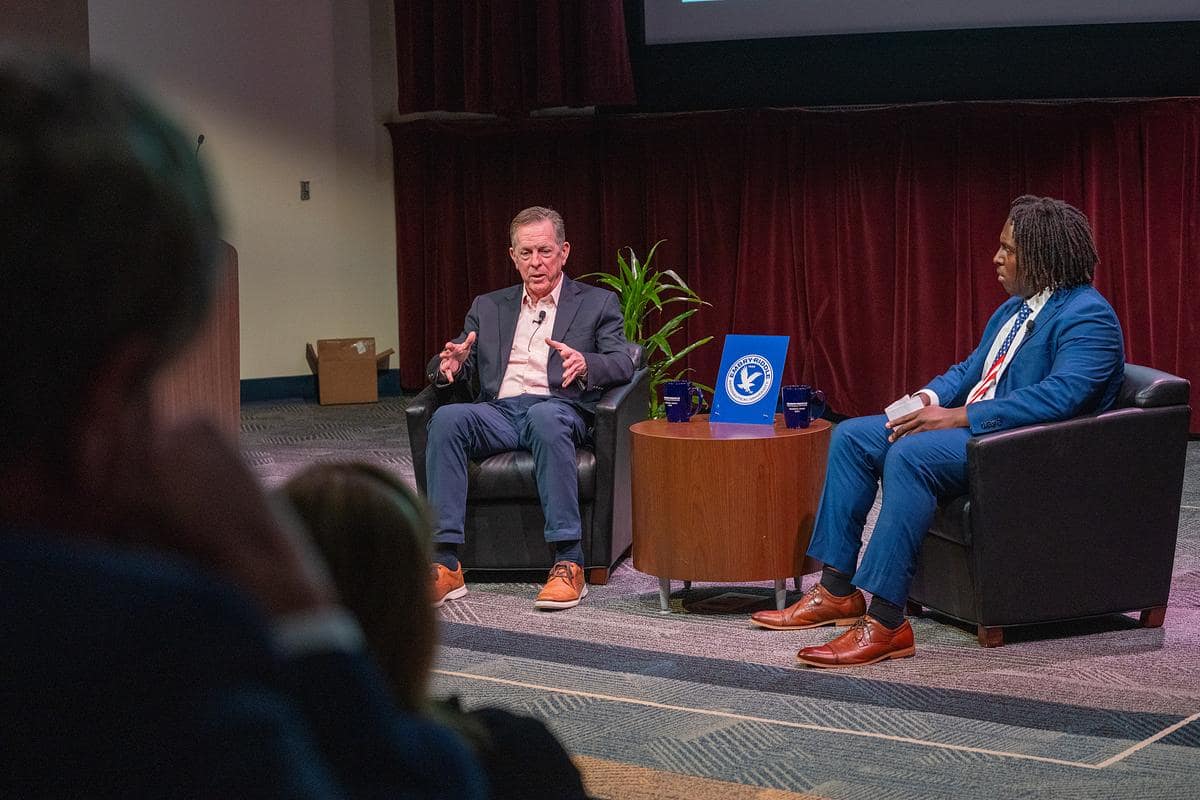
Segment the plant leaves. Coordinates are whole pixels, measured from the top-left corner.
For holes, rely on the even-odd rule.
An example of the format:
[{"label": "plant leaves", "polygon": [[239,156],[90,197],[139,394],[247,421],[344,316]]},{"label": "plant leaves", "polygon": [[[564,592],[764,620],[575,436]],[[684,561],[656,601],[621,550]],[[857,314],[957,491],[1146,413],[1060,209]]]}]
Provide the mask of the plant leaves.
[{"label": "plant leaves", "polygon": [[[640,260],[631,246],[617,250],[617,273],[592,272],[582,276],[610,288],[618,295],[624,319],[624,333],[627,339],[642,346],[650,376],[650,417],[662,417],[666,412],[659,398],[658,386],[671,378],[666,371],[697,348],[711,341],[712,335],[686,344],[676,351],[670,339],[683,334],[684,323],[698,311],[698,306],[710,306],[673,269],[657,270],[651,269],[658,247],[667,240],[659,239],[648,251],[644,260]],[[662,322],[659,317],[665,306],[671,303],[684,303],[692,307]],[[676,376],[690,372],[692,368],[683,368]],[[657,329],[649,331],[656,323]]]}]

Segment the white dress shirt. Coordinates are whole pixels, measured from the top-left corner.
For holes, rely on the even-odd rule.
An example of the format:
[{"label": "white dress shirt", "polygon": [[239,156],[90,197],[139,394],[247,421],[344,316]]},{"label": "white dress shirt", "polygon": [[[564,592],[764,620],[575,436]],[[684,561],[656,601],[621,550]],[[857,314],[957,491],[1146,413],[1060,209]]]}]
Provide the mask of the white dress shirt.
[{"label": "white dress shirt", "polygon": [[[994,399],[996,386],[1015,355],[1017,349],[1029,331],[1030,323],[1035,319],[1045,305],[1054,289],[1048,288],[1025,300],[1032,310],[1025,325],[1019,328],[1010,346],[1005,360],[1001,365],[987,389],[977,400]],[[966,395],[970,398],[980,389],[1000,349],[1005,338],[1020,312],[1020,306],[1017,311],[1000,327],[984,362],[980,379]],[[922,389],[918,391],[929,397],[931,405],[940,405],[940,401],[936,393],[929,389]]]}]

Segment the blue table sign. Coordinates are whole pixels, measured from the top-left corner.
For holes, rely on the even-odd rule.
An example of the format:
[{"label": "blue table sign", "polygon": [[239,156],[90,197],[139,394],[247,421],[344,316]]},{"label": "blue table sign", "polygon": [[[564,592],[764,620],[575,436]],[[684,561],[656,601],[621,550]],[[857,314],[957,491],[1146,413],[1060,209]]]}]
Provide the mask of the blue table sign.
[{"label": "blue table sign", "polygon": [[710,422],[773,424],[782,380],[782,376],[789,340],[788,336],[730,334],[726,335],[720,369],[714,384],[714,394]]}]

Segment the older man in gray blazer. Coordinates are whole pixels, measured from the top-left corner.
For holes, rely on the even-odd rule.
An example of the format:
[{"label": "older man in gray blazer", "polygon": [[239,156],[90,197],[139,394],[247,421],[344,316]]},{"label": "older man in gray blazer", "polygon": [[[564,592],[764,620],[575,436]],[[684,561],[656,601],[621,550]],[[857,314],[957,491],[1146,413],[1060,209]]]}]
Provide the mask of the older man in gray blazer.
[{"label": "older man in gray blazer", "polygon": [[510,255],[523,283],[479,296],[473,301],[462,330],[429,364],[429,377],[438,386],[477,379],[480,388],[473,402],[441,405],[429,423],[426,455],[428,492],[435,514],[435,606],[467,594],[458,553],[464,537],[468,461],[508,450],[524,449],[532,452],[540,497],[546,520],[544,538],[555,546],[555,562],[534,606],[545,611],[575,607],[585,594],[575,448],[584,442],[596,403],[605,388],[629,382],[634,370],[623,331],[623,319],[617,296],[608,290],[572,281],[562,272],[570,253],[561,216],[550,208],[532,207],[519,212],[510,224]]}]

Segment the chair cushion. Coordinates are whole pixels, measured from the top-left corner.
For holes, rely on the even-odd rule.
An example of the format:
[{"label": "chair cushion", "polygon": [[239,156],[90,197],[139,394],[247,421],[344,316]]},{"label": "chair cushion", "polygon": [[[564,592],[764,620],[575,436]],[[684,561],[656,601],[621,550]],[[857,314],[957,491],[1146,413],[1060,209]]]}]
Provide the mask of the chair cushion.
[{"label": "chair cushion", "polygon": [[[480,500],[529,499],[537,502],[539,498],[534,471],[534,461],[531,453],[521,450],[499,453],[477,462],[468,462],[468,499]],[[578,448],[577,455],[579,497],[581,501],[591,501],[594,497],[596,457],[590,449]]]}]

